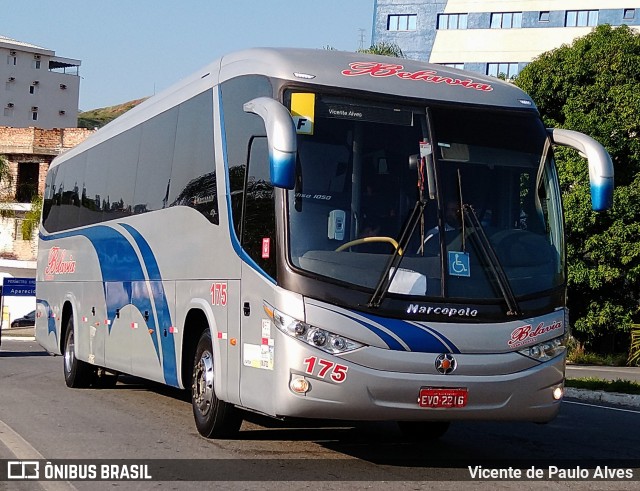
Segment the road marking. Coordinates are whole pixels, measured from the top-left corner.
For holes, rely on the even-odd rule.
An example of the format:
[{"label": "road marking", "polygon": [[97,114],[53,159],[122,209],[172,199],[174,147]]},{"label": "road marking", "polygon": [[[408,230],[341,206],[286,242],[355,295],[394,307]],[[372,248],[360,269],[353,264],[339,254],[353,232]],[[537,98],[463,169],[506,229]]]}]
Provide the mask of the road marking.
[{"label": "road marking", "polygon": [[640,414],[640,410],[625,409],[605,406],[599,406],[601,405],[583,403],[572,401],[563,400],[563,403],[586,406],[604,409],[615,411],[624,412],[628,412],[636,414]]},{"label": "road marking", "polygon": [[[45,457],[43,456],[20,435],[0,419],[0,441],[15,456],[17,460],[45,460]],[[69,482],[59,481],[37,481],[37,484],[45,491],[77,491],[77,488]]]}]

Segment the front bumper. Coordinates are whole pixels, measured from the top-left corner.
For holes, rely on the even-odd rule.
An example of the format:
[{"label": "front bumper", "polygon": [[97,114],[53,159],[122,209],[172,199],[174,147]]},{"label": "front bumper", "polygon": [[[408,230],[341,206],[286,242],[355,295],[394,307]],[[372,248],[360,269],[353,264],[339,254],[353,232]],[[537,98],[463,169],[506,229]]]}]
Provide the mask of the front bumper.
[{"label": "front bumper", "polygon": [[[463,367],[476,366],[482,369],[473,374],[461,369],[447,375],[436,373],[408,373],[397,370],[404,356],[409,367],[418,356],[435,358],[438,354],[424,353],[412,353],[384,350],[385,356],[394,358],[393,369],[372,368],[308,347],[293,339],[283,336],[281,340],[286,346],[277,357],[276,370],[276,385],[272,398],[274,416],[351,420],[453,421],[458,420],[491,420],[547,422],[553,419],[559,411],[560,401],[553,397],[554,388],[563,387],[565,359],[564,354],[545,363],[532,365],[528,359],[523,363],[517,363],[518,358],[525,358],[516,353],[455,355],[459,365]],[[423,387],[452,388],[467,388],[468,400],[464,408],[422,408],[418,403],[419,390]],[[294,392],[290,387],[291,380],[304,378],[311,388],[304,394]],[[518,371],[508,372],[518,366]]]}]

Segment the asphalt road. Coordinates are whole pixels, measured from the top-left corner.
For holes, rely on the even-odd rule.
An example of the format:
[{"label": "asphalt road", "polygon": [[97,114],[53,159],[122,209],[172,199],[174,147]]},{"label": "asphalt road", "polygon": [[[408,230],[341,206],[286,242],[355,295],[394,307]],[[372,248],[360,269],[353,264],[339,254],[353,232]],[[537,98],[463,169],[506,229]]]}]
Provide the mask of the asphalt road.
[{"label": "asphalt road", "polygon": [[[301,425],[277,422],[250,414],[237,440],[206,440],[197,434],[192,418],[190,402],[183,392],[130,377],[124,379],[113,389],[66,389],[62,374],[62,357],[50,357],[34,342],[5,338],[0,349],[0,459],[124,459],[133,463],[154,459],[153,473],[169,478],[197,479],[203,476],[222,481],[215,486],[221,489],[298,489],[302,488],[325,489],[420,489],[424,488],[453,489],[551,489],[558,485],[563,489],[637,489],[640,473],[640,411],[592,405],[570,400],[563,402],[559,417],[549,424],[467,422],[454,424],[441,440],[434,442],[414,442],[403,439],[393,423]],[[559,482],[535,481],[497,483],[485,478],[470,481],[469,465],[536,467],[547,472],[554,466],[575,471],[579,468],[592,472],[598,465],[625,471],[633,467],[633,483],[626,479],[611,481],[566,481],[560,476]],[[41,489],[112,489],[116,485],[126,489],[201,489],[205,484],[197,482],[178,482],[169,480],[140,483],[51,482],[40,483]],[[0,489],[34,489],[14,483],[0,482]],[[450,479],[467,481],[460,485]]]}]

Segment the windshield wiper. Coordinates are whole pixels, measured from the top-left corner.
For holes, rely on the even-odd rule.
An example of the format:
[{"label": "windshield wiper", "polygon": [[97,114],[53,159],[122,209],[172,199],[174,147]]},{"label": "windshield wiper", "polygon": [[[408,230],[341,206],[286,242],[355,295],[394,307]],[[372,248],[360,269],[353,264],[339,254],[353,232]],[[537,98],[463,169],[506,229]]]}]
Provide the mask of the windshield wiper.
[{"label": "windshield wiper", "polygon": [[[378,308],[384,299],[396,273],[399,265],[407,248],[408,243],[420,219],[423,215],[427,202],[421,199],[418,199],[410,216],[399,235],[398,246],[388,261],[384,269],[374,292],[367,305],[369,308]],[[389,274],[392,269],[393,273]]]},{"label": "windshield wiper", "polygon": [[521,311],[512,289],[508,278],[497,255],[493,246],[489,240],[483,227],[473,207],[468,204],[463,204],[461,208],[462,212],[462,218],[463,224],[466,218],[469,224],[474,233],[472,237],[475,237],[481,253],[494,277],[508,308],[507,315],[520,315]]}]

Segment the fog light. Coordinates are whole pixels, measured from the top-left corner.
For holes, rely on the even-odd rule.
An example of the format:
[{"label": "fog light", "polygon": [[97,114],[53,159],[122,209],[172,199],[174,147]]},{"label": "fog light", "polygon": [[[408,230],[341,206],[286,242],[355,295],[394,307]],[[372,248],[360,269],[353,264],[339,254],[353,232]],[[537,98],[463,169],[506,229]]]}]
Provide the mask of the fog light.
[{"label": "fog light", "polygon": [[291,380],[290,384],[290,388],[293,392],[303,394],[307,392],[310,388],[310,384],[306,379],[302,378],[296,378]]},{"label": "fog light", "polygon": [[553,391],[553,396],[554,400],[558,400],[562,399],[563,395],[563,391],[564,392],[562,387],[556,387]]}]

